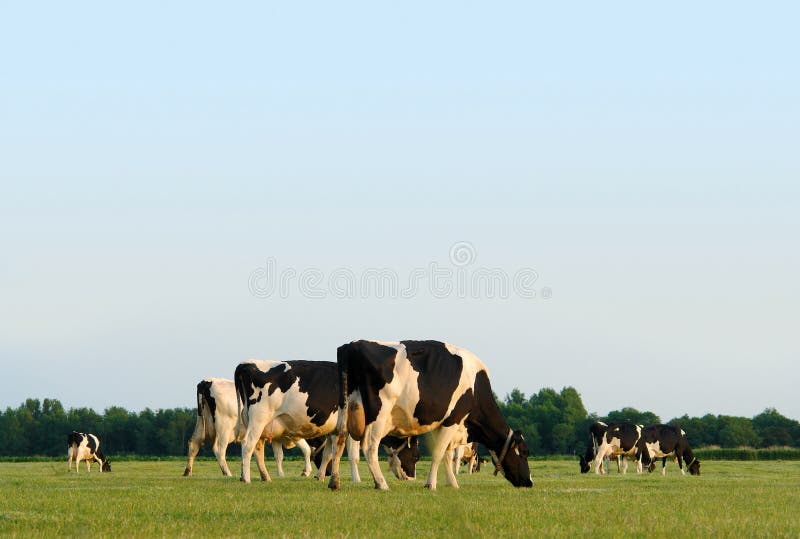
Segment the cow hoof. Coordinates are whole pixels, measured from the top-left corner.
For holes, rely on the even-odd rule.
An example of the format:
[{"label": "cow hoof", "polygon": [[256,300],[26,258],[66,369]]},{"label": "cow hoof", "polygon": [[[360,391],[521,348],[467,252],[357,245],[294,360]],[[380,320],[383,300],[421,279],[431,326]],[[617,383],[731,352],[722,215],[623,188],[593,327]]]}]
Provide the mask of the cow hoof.
[{"label": "cow hoof", "polygon": [[191,469],[187,468],[186,468],[183,474],[184,478],[185,477],[191,476]]},{"label": "cow hoof", "polygon": [[306,471],[302,471],[300,475],[302,477],[307,477],[311,474],[310,473]]},{"label": "cow hoof", "polygon": [[340,488],[340,481],[338,475],[332,475],[328,486],[331,490],[339,490]]},{"label": "cow hoof", "polygon": [[389,488],[387,484],[382,484],[376,481],[374,483],[374,488],[377,490],[389,490]]}]

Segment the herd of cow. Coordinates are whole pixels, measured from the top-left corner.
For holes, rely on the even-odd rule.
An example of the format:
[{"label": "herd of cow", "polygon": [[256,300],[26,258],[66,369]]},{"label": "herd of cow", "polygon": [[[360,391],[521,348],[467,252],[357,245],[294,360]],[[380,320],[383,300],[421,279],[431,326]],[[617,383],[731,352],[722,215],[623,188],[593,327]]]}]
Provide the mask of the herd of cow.
[{"label": "herd of cow", "polygon": [[[271,443],[279,477],[283,477],[283,448],[298,446],[305,460],[302,476],[310,476],[312,458],[318,469],[317,480],[330,476],[329,488],[340,489],[339,468],[341,458],[346,447],[353,482],[360,481],[357,465],[362,448],[376,489],[389,489],[379,465],[378,450],[383,447],[393,474],[401,480],[414,479],[419,453],[419,435],[429,434],[432,461],[425,487],[436,490],[438,467],[444,459],[447,484],[457,489],[456,475],[464,458],[470,473],[480,466],[476,444],[485,445],[496,468],[515,487],[533,486],[528,462],[529,450],[521,432],[510,428],[499,410],[492,391],[486,366],[468,350],[438,341],[379,342],[359,340],[338,347],[336,362],[248,360],[235,367],[234,380],[207,378],[197,384],[197,423],[190,441],[185,476],[191,475],[195,456],[205,441],[210,441],[223,475],[232,475],[225,458],[228,445],[236,440],[242,445],[242,481],[250,483],[250,462],[254,453],[262,481],[271,481],[264,462],[264,443]],[[591,461],[600,474],[603,460],[613,456],[635,458],[640,473],[643,463],[653,470],[653,459],[675,456],[683,472],[682,459],[686,459],[691,474],[699,473],[699,462],[694,458],[683,432],[665,425],[645,427],[624,423],[609,424],[596,423],[591,428],[592,442],[581,460],[581,472],[589,471]],[[85,459],[89,470],[92,462],[99,462],[102,471],[111,471],[96,435],[73,432],[68,439],[69,466]]]}]

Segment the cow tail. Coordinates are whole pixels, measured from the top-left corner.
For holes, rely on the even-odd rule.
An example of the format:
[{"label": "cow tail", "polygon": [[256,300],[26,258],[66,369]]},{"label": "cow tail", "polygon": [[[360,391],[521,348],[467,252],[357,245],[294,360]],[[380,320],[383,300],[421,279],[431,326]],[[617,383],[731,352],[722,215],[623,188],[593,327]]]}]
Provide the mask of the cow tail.
[{"label": "cow tail", "polygon": [[339,379],[339,387],[338,404],[339,412],[337,420],[336,433],[340,435],[347,432],[348,396],[348,356],[346,348],[348,345],[341,345],[337,350],[337,364]]},{"label": "cow tail", "polygon": [[248,408],[246,402],[247,397],[245,388],[243,364],[240,364],[237,368],[234,376],[237,399],[237,410],[238,418],[242,425],[246,428],[249,421],[248,414]]},{"label": "cow tail", "polygon": [[202,444],[206,437],[207,429],[206,421],[205,417],[204,408],[207,405],[203,396],[202,389],[204,381],[201,381],[197,387],[197,412],[199,417],[201,421],[202,429],[202,437],[200,443]]}]

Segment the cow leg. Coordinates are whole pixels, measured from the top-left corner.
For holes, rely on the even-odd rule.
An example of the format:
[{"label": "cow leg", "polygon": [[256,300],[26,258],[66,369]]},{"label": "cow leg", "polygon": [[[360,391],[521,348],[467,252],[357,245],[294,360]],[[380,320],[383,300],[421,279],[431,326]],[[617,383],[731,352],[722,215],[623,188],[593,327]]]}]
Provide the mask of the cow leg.
[{"label": "cow leg", "polygon": [[72,447],[68,447],[68,473],[71,472],[73,457],[73,451]]},{"label": "cow leg", "polygon": [[379,423],[375,422],[367,427],[363,442],[365,458],[370,471],[373,477],[375,489],[386,490],[389,488],[380,468],[378,453],[381,437],[381,431]]},{"label": "cow leg", "polygon": [[625,456],[620,457],[622,460],[621,467],[621,472],[624,476],[627,472],[627,471],[629,463],[629,458]]},{"label": "cow leg", "polygon": [[603,468],[603,461],[605,457],[605,448],[599,447],[592,465],[595,467],[595,474],[605,474],[605,470]]},{"label": "cow leg", "polygon": [[265,442],[263,439],[259,439],[256,445],[254,452],[255,458],[260,475],[261,481],[272,481],[268,473],[265,463],[265,457],[264,453],[265,447]]},{"label": "cow leg", "polygon": [[[246,434],[241,444],[242,450],[242,471],[240,479],[246,483],[250,483],[250,467],[252,455],[257,445],[266,426],[267,422],[260,418],[250,417]],[[266,477],[269,477],[268,472]]]},{"label": "cow leg", "polygon": [[360,443],[348,436],[347,441],[347,448],[348,460],[350,464],[352,481],[356,483],[361,482],[358,468],[358,464],[360,460]]},{"label": "cow leg", "polygon": [[85,459],[87,470],[87,472],[91,473],[91,469],[92,457]]},{"label": "cow leg", "polygon": [[198,417],[194,431],[188,442],[188,460],[183,476],[191,476],[192,474],[194,460],[200,449],[204,440],[204,429],[202,417]]},{"label": "cow leg", "polygon": [[453,469],[455,474],[460,474],[461,462],[464,452],[464,445],[460,445],[453,450],[452,460],[448,461],[453,463]]},{"label": "cow leg", "polygon": [[675,457],[674,458],[678,465],[682,475],[685,475],[685,471],[683,466],[683,462],[682,455],[676,453]]},{"label": "cow leg", "polygon": [[316,480],[323,481],[325,477],[327,469],[329,463],[331,463],[331,467],[333,467],[332,461],[333,453],[336,449],[334,446],[332,449],[331,441],[335,439],[337,435],[333,434],[325,440],[323,449],[322,450],[322,457],[317,474],[315,476]]},{"label": "cow leg", "polygon": [[281,478],[285,477],[283,469],[283,445],[279,442],[272,441],[272,447],[274,456],[276,464],[277,473],[277,477]]},{"label": "cow leg", "polygon": [[228,477],[232,475],[226,460],[226,456],[227,448],[231,441],[229,435],[221,430],[217,430],[217,436],[212,447],[219,466],[223,475]]},{"label": "cow leg", "polygon": [[319,472],[320,480],[324,478],[328,462],[332,456],[331,473],[331,477],[328,486],[331,490],[336,490],[340,489],[340,484],[339,471],[341,458],[344,452],[347,440],[347,433],[346,430],[340,433],[330,435],[328,447],[325,448],[321,465]]},{"label": "cow leg", "polygon": [[296,442],[296,445],[303,455],[304,459],[304,468],[301,473],[301,477],[307,477],[311,475],[312,470],[311,459],[310,461],[311,453],[311,449],[309,445],[305,439],[301,439]]},{"label": "cow leg", "polygon": [[662,476],[665,476],[666,474],[666,461],[667,461],[666,457],[662,457]]},{"label": "cow leg", "polygon": [[[432,444],[431,455],[431,467],[425,487],[431,490],[436,490],[438,470],[440,464],[443,458],[448,457],[452,459],[453,450],[449,448],[453,438],[457,433],[458,425],[454,425],[450,427],[440,427],[431,431]],[[452,466],[446,466],[445,471],[448,484],[457,489],[458,485]]]}]

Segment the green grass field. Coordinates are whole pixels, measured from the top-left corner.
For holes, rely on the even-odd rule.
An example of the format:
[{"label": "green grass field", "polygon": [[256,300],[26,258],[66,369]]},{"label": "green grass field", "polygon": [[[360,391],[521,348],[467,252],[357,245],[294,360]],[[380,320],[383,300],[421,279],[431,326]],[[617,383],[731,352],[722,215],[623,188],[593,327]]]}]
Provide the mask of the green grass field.
[{"label": "green grass field", "polygon": [[[422,488],[429,463],[419,462],[420,480],[402,483],[389,475],[390,492],[375,491],[362,461],[362,484],[349,482],[349,469],[343,465],[343,491],[332,492],[312,479],[299,477],[300,462],[285,462],[289,478],[274,478],[274,462],[268,462],[274,481],[244,485],[234,478],[222,478],[214,461],[197,461],[193,478],[182,478],[183,461],[165,462],[113,462],[113,473],[69,473],[65,462],[0,463],[0,533],[5,535],[134,536],[229,536],[296,537],[443,536],[598,536],[603,537],[800,536],[800,461],[749,462],[704,461],[702,477],[681,476],[670,462],[667,476],[634,474],[601,476],[579,474],[576,461],[533,462],[534,489],[516,489],[486,469],[477,475],[460,475],[461,490],[444,487],[444,474],[440,471],[440,489],[433,493]],[[231,467],[237,475],[240,467],[231,460]]]}]

